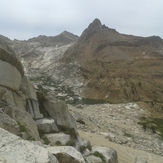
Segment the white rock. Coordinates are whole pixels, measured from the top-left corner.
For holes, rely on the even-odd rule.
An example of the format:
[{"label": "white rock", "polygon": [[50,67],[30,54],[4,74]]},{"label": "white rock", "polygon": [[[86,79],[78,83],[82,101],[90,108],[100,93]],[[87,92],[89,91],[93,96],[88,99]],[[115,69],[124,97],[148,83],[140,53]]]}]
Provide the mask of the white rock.
[{"label": "white rock", "polygon": [[81,153],[76,150],[75,149],[75,148],[68,146],[61,146],[59,147],[48,147],[47,150],[56,156],[59,162],[60,163],[65,163],[69,162],[74,163],[85,163],[85,161],[81,154]]},{"label": "white rock", "polygon": [[16,135],[19,133],[19,127],[16,121],[10,117],[1,110],[0,111],[0,127]]},{"label": "white rock", "polygon": [[100,153],[104,156],[106,162],[111,163],[118,163],[118,158],[117,153],[114,149],[110,148],[97,146],[93,146],[92,149],[92,153],[96,152],[96,151]]},{"label": "white rock", "polygon": [[58,132],[59,131],[55,123],[54,119],[38,119],[40,120],[36,120],[36,122],[38,129],[42,130],[44,133],[51,133]]},{"label": "white rock", "polygon": [[87,157],[85,157],[85,159],[87,163],[102,163],[102,160],[98,157],[91,155]]},{"label": "white rock", "polygon": [[58,133],[56,134],[47,134],[45,135],[52,144],[52,145],[56,145],[54,144],[58,141],[61,142],[62,145],[65,145],[70,139],[70,135],[69,135],[62,133]]},{"label": "white rock", "polygon": [[3,156],[7,163],[59,163],[56,158],[55,156],[54,156],[50,153],[44,148],[33,144],[27,141],[23,140],[16,136],[3,129],[0,128],[0,139],[1,137],[0,146],[0,156]]}]

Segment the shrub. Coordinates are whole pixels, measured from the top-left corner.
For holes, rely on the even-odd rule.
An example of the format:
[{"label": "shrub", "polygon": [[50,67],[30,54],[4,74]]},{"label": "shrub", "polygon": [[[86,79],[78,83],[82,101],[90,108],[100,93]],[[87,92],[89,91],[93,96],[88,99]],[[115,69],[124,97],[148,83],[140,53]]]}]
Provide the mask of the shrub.
[{"label": "shrub", "polygon": [[97,151],[92,154],[95,156],[101,158],[101,159],[103,162],[104,163],[105,163],[105,159],[103,155]]},{"label": "shrub", "polygon": [[60,146],[62,146],[62,143],[60,141],[56,141],[55,144],[55,145]]},{"label": "shrub", "polygon": [[49,145],[47,144],[51,144],[50,143],[49,139],[45,136],[43,136],[42,139],[44,142],[44,144]]},{"label": "shrub", "polygon": [[91,151],[92,151],[92,147],[93,146],[89,145],[85,148],[87,148]]},{"label": "shrub", "polygon": [[28,133],[28,131],[26,127],[19,122],[17,122],[19,126],[20,132],[23,132]]},{"label": "shrub", "polygon": [[75,146],[76,143],[74,139],[70,139],[66,144],[68,146]]}]

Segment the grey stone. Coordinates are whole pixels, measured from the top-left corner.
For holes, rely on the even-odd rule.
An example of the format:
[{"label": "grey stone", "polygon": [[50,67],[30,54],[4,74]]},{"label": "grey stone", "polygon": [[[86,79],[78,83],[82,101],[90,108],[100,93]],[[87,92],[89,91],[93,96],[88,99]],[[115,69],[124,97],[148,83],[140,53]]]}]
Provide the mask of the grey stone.
[{"label": "grey stone", "polygon": [[85,156],[86,163],[102,163],[102,160],[98,157],[91,155],[86,157]]},{"label": "grey stone", "polygon": [[19,91],[15,92],[16,91],[12,92],[15,105],[15,106],[21,110],[24,110],[25,112],[26,108],[26,96],[21,93],[23,92]]},{"label": "grey stone", "polygon": [[31,114],[34,119],[39,119],[43,118],[43,115],[40,113],[38,103],[37,101],[30,99],[28,99],[27,102],[26,108],[29,113]]},{"label": "grey stone", "polygon": [[27,131],[26,132],[28,136],[35,139],[36,140],[40,140],[39,134],[38,131],[37,126],[31,115],[27,112],[13,107],[8,107],[8,109],[6,109],[6,114],[8,114],[11,118],[20,123],[20,125],[23,125]]},{"label": "grey stone", "polygon": [[76,135],[77,133],[77,129],[75,121],[71,114],[69,113],[67,105],[63,101],[55,99],[48,99],[44,101],[43,104],[45,108],[48,112],[51,117],[52,118],[54,119],[57,125],[60,129],[66,130],[70,130],[72,131],[73,129],[73,134]]},{"label": "grey stone", "polygon": [[118,163],[118,158],[117,153],[114,149],[110,148],[97,146],[93,146],[92,149],[92,153],[96,152],[96,151],[100,153],[104,156],[106,162],[109,163]]},{"label": "grey stone", "polygon": [[19,131],[19,127],[16,121],[14,120],[6,114],[1,110],[0,111],[0,127],[16,135],[18,135]]},{"label": "grey stone", "polygon": [[56,125],[54,120],[52,119],[40,119],[35,121],[39,130],[41,130],[45,133],[54,133],[59,132],[59,131]]},{"label": "grey stone", "polygon": [[65,145],[70,139],[70,135],[69,135],[62,133],[58,133],[56,134],[47,134],[45,135],[51,143],[52,145],[56,145],[54,144],[58,141],[61,142],[62,145]]},{"label": "grey stone", "polygon": [[25,76],[23,76],[20,87],[20,89],[23,93],[24,94],[30,99],[32,99],[36,101],[37,101],[37,98],[35,88],[31,81]]},{"label": "grey stone", "polygon": [[55,155],[59,162],[60,163],[85,163],[85,161],[81,154],[81,153],[76,150],[75,149],[75,148],[68,146],[61,146],[59,147],[48,147],[47,150],[53,154]]},{"label": "grey stone", "polygon": [[6,160],[7,163],[35,163],[33,162],[42,163],[59,163],[55,156],[54,156],[44,148],[33,144],[18,137],[12,134],[5,130],[0,128],[0,135],[1,139],[0,144],[0,156],[3,156],[4,160]]},{"label": "grey stone", "polygon": [[1,60],[0,61],[0,85],[11,89],[12,90],[18,91],[20,87],[21,79],[21,75],[19,71],[12,65],[8,63]]},{"label": "grey stone", "polygon": [[1,90],[0,88],[0,102],[2,98],[6,91],[6,90],[2,88]]}]

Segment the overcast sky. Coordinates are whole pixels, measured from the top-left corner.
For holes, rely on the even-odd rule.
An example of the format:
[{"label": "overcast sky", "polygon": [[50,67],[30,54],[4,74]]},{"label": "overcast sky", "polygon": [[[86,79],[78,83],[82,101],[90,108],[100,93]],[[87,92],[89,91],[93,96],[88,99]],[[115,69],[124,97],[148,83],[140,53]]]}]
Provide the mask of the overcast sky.
[{"label": "overcast sky", "polygon": [[136,35],[141,36],[150,36],[155,35],[159,36],[163,39],[163,0],[0,0],[0,34],[5,36],[11,39],[15,38],[20,40],[24,40],[41,35],[54,36],[59,34],[63,31],[66,30],[79,36],[80,36],[84,29],[96,18],[100,19],[102,24],[115,29],[121,33]]}]

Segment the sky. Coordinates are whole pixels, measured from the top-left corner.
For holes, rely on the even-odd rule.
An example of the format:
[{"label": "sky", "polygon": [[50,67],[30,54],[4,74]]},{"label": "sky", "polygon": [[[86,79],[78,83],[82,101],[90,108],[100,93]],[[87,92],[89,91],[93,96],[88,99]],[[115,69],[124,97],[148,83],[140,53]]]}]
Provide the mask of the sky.
[{"label": "sky", "polygon": [[163,0],[0,0],[0,34],[9,38],[13,40],[13,39],[24,40],[41,35],[51,36],[55,36],[61,33],[65,30],[77,35],[80,36],[84,30],[96,17],[104,24],[110,28],[114,28],[120,33],[146,37],[155,35],[163,38]]}]

